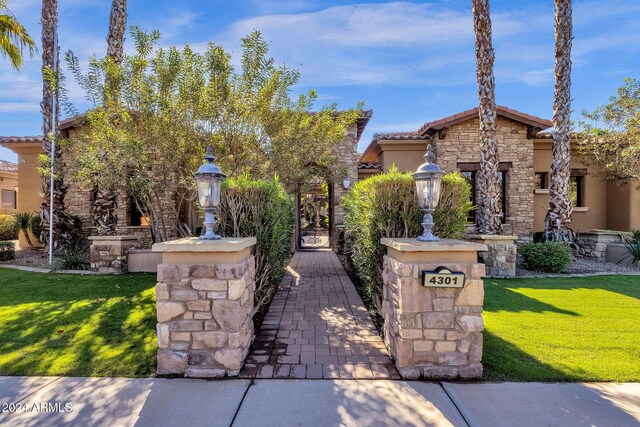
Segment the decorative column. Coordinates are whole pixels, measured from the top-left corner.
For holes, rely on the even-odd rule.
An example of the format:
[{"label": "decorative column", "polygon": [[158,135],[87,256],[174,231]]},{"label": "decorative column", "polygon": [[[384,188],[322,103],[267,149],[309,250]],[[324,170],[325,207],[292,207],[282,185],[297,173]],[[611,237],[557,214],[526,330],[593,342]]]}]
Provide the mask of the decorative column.
[{"label": "decorative column", "polygon": [[402,377],[406,379],[480,379],[482,375],[482,332],[484,328],[482,313],[484,291],[482,278],[485,273],[485,266],[477,262],[477,251],[487,251],[486,245],[447,239],[443,239],[433,242],[423,242],[411,239],[383,238],[381,242],[388,248],[383,265],[383,301],[384,335],[385,343]]},{"label": "decorative column", "polygon": [[131,249],[139,247],[139,242],[137,237],[133,236],[89,236],[88,239],[91,243],[90,250],[90,258],[91,270],[101,273],[126,273],[128,270],[128,254]]},{"label": "decorative column", "polygon": [[478,257],[479,261],[485,264],[488,277],[515,277],[516,273],[516,269],[517,247],[514,241],[519,237],[510,235],[472,235],[467,237],[473,242],[487,245],[487,251],[482,251],[478,253]]},{"label": "decorative column", "polygon": [[153,245],[152,251],[162,253],[162,263],[158,267],[158,283],[156,287],[157,311],[158,356],[157,367],[158,374],[182,374],[188,377],[205,378],[233,377],[238,375],[249,350],[253,335],[253,326],[255,279],[255,260],[250,250],[256,243],[256,237],[245,238],[223,238],[219,240],[203,240],[196,238],[186,238]]}]

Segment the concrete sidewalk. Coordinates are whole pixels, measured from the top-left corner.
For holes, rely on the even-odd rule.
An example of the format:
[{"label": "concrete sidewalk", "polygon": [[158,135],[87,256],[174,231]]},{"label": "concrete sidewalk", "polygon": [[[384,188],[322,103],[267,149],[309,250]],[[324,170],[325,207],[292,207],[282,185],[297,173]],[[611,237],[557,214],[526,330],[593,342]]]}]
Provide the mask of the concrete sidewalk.
[{"label": "concrete sidewalk", "polygon": [[134,426],[334,426],[338,425],[359,426],[437,425],[472,426],[640,426],[640,384],[452,383],[433,383],[378,380],[248,380],[206,381],[182,379],[68,378],[45,377],[0,377],[0,425],[23,426],[48,425]]}]

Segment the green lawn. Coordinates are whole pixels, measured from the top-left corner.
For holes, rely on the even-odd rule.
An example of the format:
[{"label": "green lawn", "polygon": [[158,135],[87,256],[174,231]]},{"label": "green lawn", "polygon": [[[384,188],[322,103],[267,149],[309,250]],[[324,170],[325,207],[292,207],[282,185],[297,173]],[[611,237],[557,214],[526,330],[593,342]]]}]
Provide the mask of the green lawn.
[{"label": "green lawn", "polygon": [[640,276],[601,276],[584,278],[485,280],[485,339],[483,360],[486,380],[533,381],[640,381]]},{"label": "green lawn", "polygon": [[155,315],[154,274],[133,274],[114,276],[87,276],[33,273],[0,268],[0,375],[46,375],[143,377],[154,375],[156,359]]}]

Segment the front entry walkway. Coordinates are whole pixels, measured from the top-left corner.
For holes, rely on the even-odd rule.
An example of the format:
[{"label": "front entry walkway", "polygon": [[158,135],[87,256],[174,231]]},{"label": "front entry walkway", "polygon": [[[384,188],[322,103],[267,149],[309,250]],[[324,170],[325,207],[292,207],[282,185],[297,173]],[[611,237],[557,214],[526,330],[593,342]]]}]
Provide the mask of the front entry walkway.
[{"label": "front entry walkway", "polygon": [[355,288],[334,252],[328,251],[298,252],[293,257],[257,336],[240,376],[244,378],[291,378],[400,379],[399,375],[369,314]]}]

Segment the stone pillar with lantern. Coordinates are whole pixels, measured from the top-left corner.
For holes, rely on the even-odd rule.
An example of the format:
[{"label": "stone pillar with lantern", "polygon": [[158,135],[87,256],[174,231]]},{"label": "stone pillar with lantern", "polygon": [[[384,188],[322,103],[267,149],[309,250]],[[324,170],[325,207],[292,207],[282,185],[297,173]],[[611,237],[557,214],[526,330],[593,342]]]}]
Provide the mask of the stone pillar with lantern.
[{"label": "stone pillar with lantern", "polygon": [[255,261],[252,250],[257,238],[229,238],[216,235],[213,229],[215,222],[214,211],[220,203],[221,183],[225,177],[215,163],[209,146],[205,157],[206,163],[194,174],[199,203],[205,214],[203,234],[199,237],[192,237],[154,244],[151,251],[162,253],[162,262],[158,267],[158,282],[156,286],[158,350],[157,370],[159,374],[180,374],[188,377],[205,378],[233,377],[238,375],[248,353],[253,336],[253,326],[255,279]]},{"label": "stone pillar with lantern", "polygon": [[381,242],[388,249],[383,261],[383,298],[382,313],[384,320],[384,335],[385,343],[401,375],[407,379],[479,379],[482,375],[482,332],[484,328],[482,313],[484,294],[482,278],[485,273],[484,265],[477,262],[479,251],[487,251],[486,245],[449,239],[441,239],[432,234],[433,219],[432,214],[438,202],[443,173],[433,159],[433,152],[429,145],[424,164],[420,166],[414,175],[418,203],[424,214],[423,223],[424,233],[416,238],[383,238]]}]

